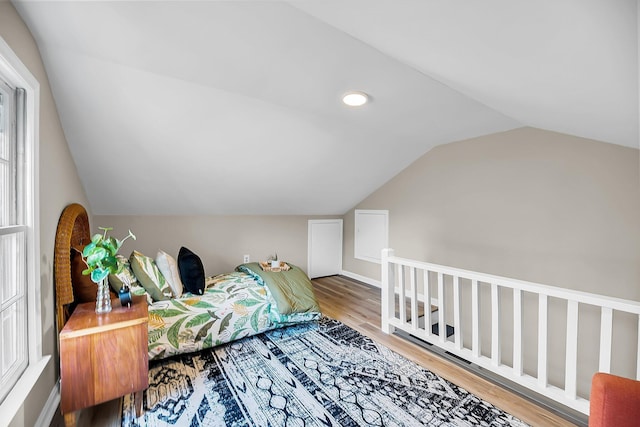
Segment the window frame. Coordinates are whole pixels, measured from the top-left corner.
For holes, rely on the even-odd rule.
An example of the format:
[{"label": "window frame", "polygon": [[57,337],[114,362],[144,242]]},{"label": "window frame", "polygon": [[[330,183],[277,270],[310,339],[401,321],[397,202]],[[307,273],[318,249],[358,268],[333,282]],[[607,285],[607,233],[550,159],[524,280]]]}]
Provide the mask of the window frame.
[{"label": "window frame", "polygon": [[23,201],[23,223],[26,227],[25,251],[26,255],[26,296],[27,308],[26,319],[28,364],[21,376],[0,404],[0,413],[9,420],[13,419],[20,409],[50,360],[51,356],[42,357],[42,328],[40,258],[39,199],[39,124],[40,86],[37,80],[1,36],[0,38],[0,73],[10,86],[24,89],[24,93],[23,161],[23,183],[21,196]]}]

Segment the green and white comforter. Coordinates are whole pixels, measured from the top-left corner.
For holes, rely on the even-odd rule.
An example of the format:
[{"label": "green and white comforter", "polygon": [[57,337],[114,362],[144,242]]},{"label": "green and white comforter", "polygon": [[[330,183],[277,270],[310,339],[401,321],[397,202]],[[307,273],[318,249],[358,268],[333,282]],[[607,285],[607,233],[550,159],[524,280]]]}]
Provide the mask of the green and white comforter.
[{"label": "green and white comforter", "polygon": [[149,360],[166,358],[178,354],[193,352],[225,343],[273,329],[304,321],[314,320],[320,317],[320,312],[280,314],[275,301],[268,288],[244,272],[234,272],[208,278],[204,295],[194,295],[188,293],[177,299],[156,302],[149,306]]}]

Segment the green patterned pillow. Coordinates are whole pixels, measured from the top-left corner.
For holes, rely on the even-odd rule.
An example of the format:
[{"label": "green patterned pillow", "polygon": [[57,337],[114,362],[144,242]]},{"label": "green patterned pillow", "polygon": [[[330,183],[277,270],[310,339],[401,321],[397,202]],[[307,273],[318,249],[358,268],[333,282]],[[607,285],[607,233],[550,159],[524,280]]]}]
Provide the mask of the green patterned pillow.
[{"label": "green patterned pillow", "polygon": [[131,267],[137,279],[145,290],[149,293],[154,301],[167,300],[173,296],[171,289],[164,277],[157,267],[153,259],[146,256],[136,251],[133,251],[130,257],[130,261]]},{"label": "green patterned pillow", "polygon": [[118,254],[116,256],[121,263],[123,264],[123,268],[121,272],[116,274],[110,274],[108,278],[110,284],[113,289],[117,294],[124,284],[127,284],[131,287],[140,286],[137,282],[136,278],[131,268],[129,260],[122,255]]}]

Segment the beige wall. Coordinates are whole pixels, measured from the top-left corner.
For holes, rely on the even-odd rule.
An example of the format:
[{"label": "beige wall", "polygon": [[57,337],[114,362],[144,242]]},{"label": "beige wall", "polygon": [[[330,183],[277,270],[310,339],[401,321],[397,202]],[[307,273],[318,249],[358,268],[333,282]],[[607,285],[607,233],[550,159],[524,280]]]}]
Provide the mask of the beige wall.
[{"label": "beige wall", "polygon": [[[578,290],[640,301],[640,175],[638,150],[532,128],[522,128],[506,132],[440,146],[430,151],[356,206],[360,209],[389,209],[389,244],[398,256]],[[599,313],[584,307],[579,315],[592,326],[580,329],[579,391],[588,394],[591,373],[597,369],[597,354],[591,346],[599,337]],[[622,375],[635,376],[635,342],[626,342],[619,332],[625,330],[635,331],[635,324],[622,316],[615,320],[621,325],[614,335],[613,367]],[[559,372],[564,361],[564,308],[552,301],[555,312],[550,314],[550,347],[556,357],[549,362],[550,378],[556,382],[563,382]],[[354,213],[352,209],[344,218],[344,269],[376,280],[380,280],[380,265],[353,259]],[[536,316],[536,300],[525,306],[525,325],[530,339],[525,344],[525,368],[535,373],[536,323],[528,319]],[[508,295],[503,295],[503,315],[507,320],[512,314]],[[511,343],[506,340],[502,347],[504,361],[510,361]],[[483,339],[483,353],[488,354],[490,343],[488,330]],[[505,321],[502,332],[511,337],[512,324]]]},{"label": "beige wall", "polygon": [[[122,239],[130,228],[137,237],[137,241],[126,241],[120,253],[128,255],[134,248],[154,259],[159,248],[176,258],[181,246],[185,246],[200,256],[203,262],[206,275],[212,275],[232,271],[237,265],[242,263],[243,255],[248,253],[253,261],[265,260],[269,255],[277,252],[280,259],[290,262],[307,271],[307,246],[308,220],[320,218],[307,216],[95,216],[92,226],[93,230],[99,226],[114,227],[115,236]],[[330,216],[324,218],[336,218]]]},{"label": "beige wall", "polygon": [[[448,144],[433,149],[357,205],[356,209],[390,209],[389,226],[390,244],[400,256],[515,278],[640,301],[640,178],[638,150],[532,128],[521,129]],[[344,216],[344,270],[380,280],[379,265],[353,259],[353,209]]]},{"label": "beige wall", "polygon": [[[0,1],[0,35],[40,83],[40,117],[39,128],[40,152],[39,185],[41,272],[42,336],[43,354],[57,354],[57,337],[54,318],[53,249],[57,222],[62,209],[69,203],[77,201],[87,205],[87,201],[72,158],[61,126],[44,67],[36,44],[28,29],[11,4],[5,1]],[[30,426],[34,424],[57,381],[58,359],[55,355],[51,362],[24,403],[21,411],[12,421],[11,426]]]}]

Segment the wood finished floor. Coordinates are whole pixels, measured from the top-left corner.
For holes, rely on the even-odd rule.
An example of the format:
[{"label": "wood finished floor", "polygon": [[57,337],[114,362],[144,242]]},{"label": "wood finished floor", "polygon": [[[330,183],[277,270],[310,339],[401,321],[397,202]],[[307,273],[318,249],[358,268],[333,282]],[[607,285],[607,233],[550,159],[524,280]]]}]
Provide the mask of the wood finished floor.
[{"label": "wood finished floor", "polygon": [[[324,315],[339,320],[354,329],[461,387],[515,416],[533,426],[553,427],[558,426],[568,427],[574,424],[512,393],[465,370],[417,345],[397,336],[384,334],[380,328],[380,289],[368,285],[343,276],[332,276],[313,280],[314,290]],[[120,401],[112,401],[94,408],[93,413],[82,416],[85,421],[77,423],[81,427],[85,425],[99,427],[119,426]],[[62,426],[61,417],[57,414],[51,425],[55,427]]]},{"label": "wood finished floor", "polygon": [[339,320],[354,329],[435,373],[533,426],[574,426],[576,425],[543,408],[467,371],[431,352],[398,336],[385,334],[381,329],[380,300],[380,289],[368,285],[343,276],[331,276],[313,280],[315,293],[324,315]]}]

